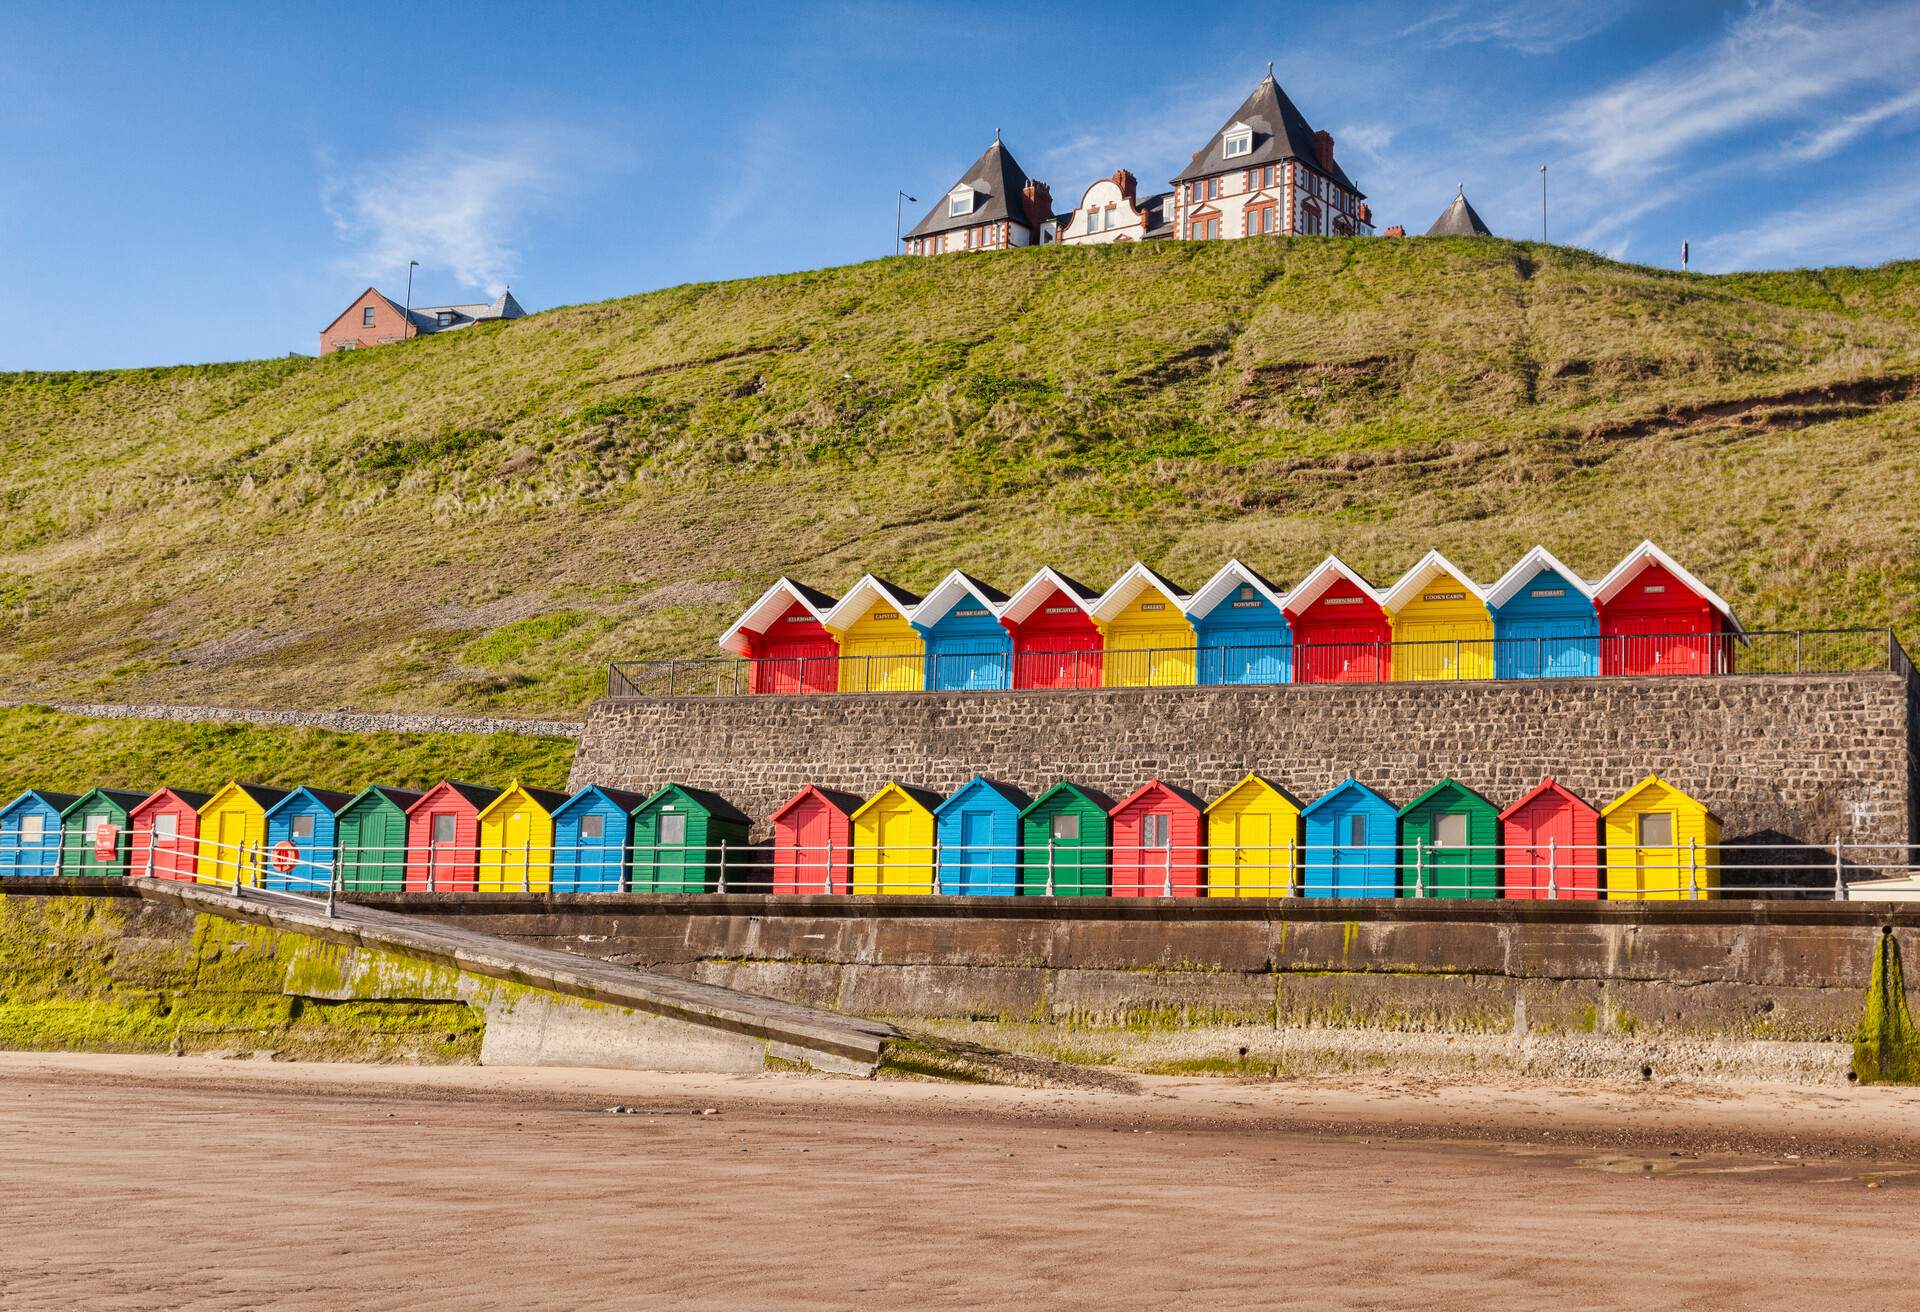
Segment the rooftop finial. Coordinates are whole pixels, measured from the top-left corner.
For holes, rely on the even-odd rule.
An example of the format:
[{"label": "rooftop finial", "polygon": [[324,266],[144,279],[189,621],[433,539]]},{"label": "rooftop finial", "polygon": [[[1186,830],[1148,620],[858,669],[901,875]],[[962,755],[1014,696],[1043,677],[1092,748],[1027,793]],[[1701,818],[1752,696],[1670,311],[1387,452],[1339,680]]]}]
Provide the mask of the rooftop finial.
[{"label": "rooftop finial", "polygon": [[1463,181],[1457,184],[1457,195],[1463,198],[1464,196],[1464,183]]},{"label": "rooftop finial", "polygon": [[1273,80],[1274,75],[1273,70],[1273,61],[1269,60],[1267,63],[1267,80]]},{"label": "rooftop finial", "polygon": [[996,126],[995,135],[996,145],[1001,141],[1001,129]]}]

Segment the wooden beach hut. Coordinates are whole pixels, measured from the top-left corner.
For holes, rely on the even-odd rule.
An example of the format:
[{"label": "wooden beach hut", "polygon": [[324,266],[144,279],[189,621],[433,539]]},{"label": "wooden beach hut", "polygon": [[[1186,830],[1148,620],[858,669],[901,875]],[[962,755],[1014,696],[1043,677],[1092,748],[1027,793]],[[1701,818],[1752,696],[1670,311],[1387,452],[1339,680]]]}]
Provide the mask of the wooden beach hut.
[{"label": "wooden beach hut", "polygon": [[1187,591],[1138,561],[1130,567],[1092,605],[1090,614],[1101,631],[1104,655],[1102,685],[1108,687],[1193,686],[1196,681],[1196,640],[1194,628],[1186,613]]},{"label": "wooden beach hut", "polygon": [[1302,826],[1300,802],[1285,789],[1252,772],[1207,807],[1208,864],[1205,889],[1209,897],[1260,897],[1297,895]]},{"label": "wooden beach hut", "polygon": [[1401,808],[1398,818],[1401,867],[1400,896],[1492,900],[1500,896],[1500,827],[1497,808],[1488,799],[1451,778],[1441,780]]},{"label": "wooden beach hut", "polygon": [[266,811],[266,853],[262,882],[265,887],[312,894],[324,892],[334,877],[337,854],[336,812],[348,804],[352,794],[303,786],[295,789]]},{"label": "wooden beach hut", "polygon": [[1493,678],[1494,671],[1494,626],[1484,593],[1474,580],[1435,550],[1430,550],[1382,595],[1382,605],[1391,623],[1393,679],[1419,681]]},{"label": "wooden beach hut", "polygon": [[477,888],[480,844],[479,814],[500,796],[500,789],[443,779],[407,808],[407,844],[406,891],[473,892]]},{"label": "wooden beach hut", "polygon": [[1591,585],[1537,544],[1487,591],[1487,605],[1494,618],[1494,676],[1500,679],[1585,677],[1599,675],[1599,623]]},{"label": "wooden beach hut", "polygon": [[1207,826],[1204,801],[1187,789],[1152,779],[1114,805],[1109,812],[1111,840],[1110,895],[1116,897],[1201,896],[1205,886]]},{"label": "wooden beach hut", "polygon": [[[130,871],[131,847],[129,829],[129,813],[149,795],[139,791],[110,788],[94,788],[71,803],[60,817],[63,836],[61,872],[70,875],[127,875]],[[114,832],[111,855],[103,857],[100,831],[109,826]]]},{"label": "wooden beach hut", "polygon": [[1594,599],[1598,609],[1602,674],[1617,676],[1728,674],[1735,668],[1735,644],[1745,640],[1745,632],[1727,603],[1651,541],[1643,541],[1594,587]]},{"label": "wooden beach hut", "polygon": [[1600,896],[1602,872],[1598,810],[1549,776],[1500,813],[1504,896],[1511,899],[1557,899],[1594,900]]},{"label": "wooden beach hut", "polygon": [[1292,678],[1293,637],[1281,588],[1237,560],[1230,560],[1187,600],[1186,613],[1195,629],[1197,648],[1196,682],[1203,685],[1288,683]]},{"label": "wooden beach hut", "polygon": [[554,847],[551,888],[554,893],[602,893],[623,891],[626,885],[632,813],[646,803],[645,795],[590,784],[576,792],[552,813]]},{"label": "wooden beach hut", "polygon": [[850,792],[809,785],[790,798],[769,820],[774,833],[772,892],[786,894],[844,894],[851,891],[852,847],[852,816],[863,800]]},{"label": "wooden beach hut", "polygon": [[1302,888],[1307,897],[1395,897],[1398,883],[1397,808],[1381,794],[1350,777],[1303,809],[1302,820],[1306,847],[1302,867]]},{"label": "wooden beach hut", "polygon": [[851,884],[855,894],[929,894],[936,888],[937,835],[934,811],[942,799],[932,791],[889,782],[855,810],[851,818],[853,845]]},{"label": "wooden beach hut", "polygon": [[551,891],[554,838],[553,812],[567,800],[563,792],[530,788],[515,780],[477,814],[478,840],[477,892]]},{"label": "wooden beach hut", "polygon": [[839,665],[838,643],[822,622],[837,600],[829,595],[782,576],[721,636],[720,647],[749,661],[744,690],[755,694],[831,693],[838,689]]},{"label": "wooden beach hut", "polygon": [[199,853],[196,869],[200,882],[231,883],[237,876],[241,884],[257,884],[266,866],[266,813],[288,795],[288,790],[233,781],[216,791],[199,812]]},{"label": "wooden beach hut", "polygon": [[1033,799],[1015,786],[977,775],[934,808],[939,849],[939,881],[942,894],[1012,896],[1018,892],[1021,843],[1020,814]]},{"label": "wooden beach hut", "polygon": [[1287,594],[1284,610],[1292,629],[1294,641],[1294,681],[1305,683],[1386,681],[1390,673],[1391,627],[1378,591],[1361,575],[1330,555]]},{"label": "wooden beach hut", "polygon": [[1721,821],[1706,805],[1658,777],[1651,774],[1601,810],[1607,900],[1691,900],[1719,897]]},{"label": "wooden beach hut", "polygon": [[62,813],[79,799],[76,795],[29,789],[12,800],[0,813],[0,877],[33,876],[53,876],[61,872]]},{"label": "wooden beach hut", "polygon": [[635,892],[692,893],[719,891],[747,873],[750,817],[715,792],[671,782],[654,792],[632,812],[632,853],[630,861],[630,889]]},{"label": "wooden beach hut", "polygon": [[950,572],[914,611],[910,620],[926,646],[924,687],[940,691],[997,690],[1011,687],[1012,637],[1000,622],[1000,611],[1009,599],[1006,594],[957,569]]},{"label": "wooden beach hut", "polygon": [[894,692],[923,690],[925,668],[925,642],[910,620],[921,601],[919,596],[871,574],[864,575],[823,617],[822,623],[838,643],[840,658],[839,692]]},{"label": "wooden beach hut", "polygon": [[1021,889],[1023,895],[1082,896],[1108,896],[1110,883],[1110,815],[1114,799],[1097,790],[1063,780],[1039,795],[1021,814],[1022,852]]},{"label": "wooden beach hut", "polygon": [[179,881],[195,881],[199,854],[199,812],[211,799],[210,793],[164,787],[147,797],[128,814],[131,833],[130,860],[135,874]]},{"label": "wooden beach hut", "polygon": [[424,796],[420,791],[373,784],[352,797],[336,814],[336,837],[341,887],[351,891],[401,891],[406,885],[407,846],[407,810]]},{"label": "wooden beach hut", "polygon": [[1015,592],[1001,610],[1000,621],[1011,637],[1014,689],[1094,688],[1101,686],[1102,632],[1090,613],[1099,593],[1045,566]]}]

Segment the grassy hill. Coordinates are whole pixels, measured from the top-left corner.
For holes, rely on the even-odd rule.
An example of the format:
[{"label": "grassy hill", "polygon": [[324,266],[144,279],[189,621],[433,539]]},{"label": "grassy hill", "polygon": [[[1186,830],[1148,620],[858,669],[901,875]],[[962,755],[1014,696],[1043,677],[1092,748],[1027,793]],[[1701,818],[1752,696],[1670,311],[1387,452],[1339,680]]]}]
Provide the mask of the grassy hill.
[{"label": "grassy hill", "polygon": [[201,367],[0,377],[0,696],[576,713],[616,656],[708,654],[723,624],[781,570],[835,590],[868,568],[923,587],[955,563],[1009,586],[1046,560],[1102,585],[1136,555],[1192,585],[1232,553],[1287,581],[1332,550],[1385,581],[1433,545],[1489,580],[1538,539],[1576,568],[1599,573],[1641,536],[1656,536],[1730,598],[1751,626],[1913,624],[1920,604],[1920,264],[1711,278],[1626,266],[1568,249],[1496,241],[1303,239],[1160,244],[879,262],[775,278],[682,287],[360,353]]}]

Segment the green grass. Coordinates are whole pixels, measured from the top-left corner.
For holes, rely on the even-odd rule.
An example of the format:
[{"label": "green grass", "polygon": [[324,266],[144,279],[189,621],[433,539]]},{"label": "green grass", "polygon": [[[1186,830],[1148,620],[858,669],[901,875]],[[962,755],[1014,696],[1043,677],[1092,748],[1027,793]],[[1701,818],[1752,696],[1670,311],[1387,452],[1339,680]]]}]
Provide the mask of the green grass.
[{"label": "green grass", "polygon": [[923,588],[955,564],[1009,587],[1046,560],[1100,584],[1137,556],[1191,585],[1236,554],[1285,582],[1331,551],[1388,580],[1433,545],[1489,580],[1536,540],[1595,575],[1642,536],[1654,536],[1732,600],[1749,626],[1912,625],[1920,611],[1920,444],[1920,264],[1707,277],[1622,265],[1571,249],[1500,241],[1293,238],[888,260],[803,274],[682,287],[329,358],[0,378],[0,696],[577,714],[609,658],[709,654],[722,627],[780,571],[835,590],[868,569]]},{"label": "green grass", "polygon": [[149,790],[167,786],[210,792],[233,779],[279,787],[313,786],[355,791],[372,783],[422,788],[444,777],[502,786],[515,777],[534,787],[565,788],[574,747],[571,740],[512,735],[349,733],[313,729],[84,718],[38,707],[0,708],[0,805],[28,787],[79,793],[97,785]]}]

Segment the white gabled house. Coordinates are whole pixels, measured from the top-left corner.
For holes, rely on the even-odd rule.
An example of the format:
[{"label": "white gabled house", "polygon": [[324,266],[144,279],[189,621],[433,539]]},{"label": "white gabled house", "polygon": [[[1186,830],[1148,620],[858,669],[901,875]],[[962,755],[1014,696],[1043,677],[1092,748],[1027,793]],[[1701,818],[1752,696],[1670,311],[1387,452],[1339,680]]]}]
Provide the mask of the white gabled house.
[{"label": "white gabled house", "polygon": [[905,252],[916,255],[1011,248],[1051,242],[1054,232],[1052,200],[1048,184],[1030,179],[997,135],[993,143],[936,202],[924,218],[904,236]]}]

